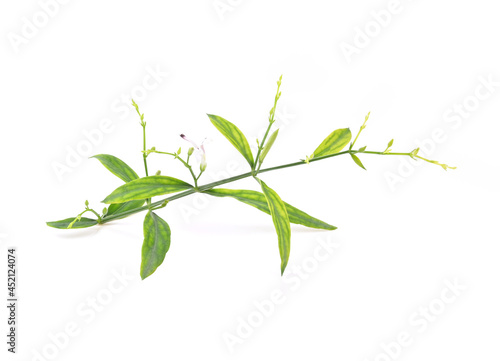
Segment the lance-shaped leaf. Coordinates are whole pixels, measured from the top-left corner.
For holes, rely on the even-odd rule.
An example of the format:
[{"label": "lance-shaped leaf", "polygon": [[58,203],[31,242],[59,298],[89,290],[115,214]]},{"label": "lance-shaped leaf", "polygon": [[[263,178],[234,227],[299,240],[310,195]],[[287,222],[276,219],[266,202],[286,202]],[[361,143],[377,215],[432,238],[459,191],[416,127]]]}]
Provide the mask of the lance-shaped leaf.
[{"label": "lance-shaped leaf", "polygon": [[165,194],[173,193],[192,188],[190,184],[175,178],[166,176],[156,175],[154,176],[144,177],[129,182],[117,188],[103,200],[103,203],[121,203],[136,200],[141,200]]},{"label": "lance-shaped leaf", "polygon": [[[138,208],[144,205],[145,201],[146,200],[133,200],[135,201],[130,201],[122,203],[114,203],[109,206],[108,211],[104,218],[113,215],[120,213],[123,213],[130,210]],[[124,218],[128,216],[126,214],[125,216],[117,218],[116,219]]]},{"label": "lance-shaped leaf", "polygon": [[[91,227],[98,224],[98,220],[82,217],[81,216],[80,220],[75,222],[70,229],[85,228]],[[63,220],[50,222],[46,222],[47,225],[54,228],[63,229],[68,229],[69,224],[73,222],[75,219],[75,217],[71,217],[73,218],[68,218]]]},{"label": "lance-shaped leaf", "polygon": [[313,153],[313,156],[317,158],[318,157],[324,156],[340,152],[350,141],[352,136],[350,129],[346,128],[336,130],[327,137],[324,140]]},{"label": "lance-shaped leaf", "polygon": [[140,178],[132,168],[131,168],[124,162],[118,158],[114,156],[105,154],[99,154],[90,158],[95,158],[99,160],[109,171],[124,181],[127,182]]},{"label": "lance-shaped leaf", "polygon": [[354,162],[360,167],[365,170],[366,170],[366,169],[359,158],[360,157],[358,157],[354,154],[350,153],[352,154],[350,154]]},{"label": "lance-shaped leaf", "polygon": [[259,180],[270,210],[273,221],[278,237],[279,248],[281,260],[281,273],[282,276],[288,262],[290,251],[290,246],[291,234],[290,223],[285,204],[284,203],[276,192],[270,188],[261,180]]},{"label": "lance-shaped leaf", "polygon": [[[122,161],[118,158],[111,155],[104,154],[100,154],[92,157],[97,159],[109,170],[114,174],[125,182],[129,182],[139,178],[135,171],[129,167],[126,163]],[[105,217],[110,216],[116,214],[125,212],[129,210],[141,207],[145,201],[143,200],[139,200],[137,201],[133,201],[122,203],[111,204]]]},{"label": "lance-shaped leaf", "polygon": [[168,224],[161,218],[153,212],[150,211],[146,214],[143,225],[144,239],[142,250],[142,258],[140,274],[142,279],[144,279],[154,273],[157,268],[161,265],[170,246],[171,232]]},{"label": "lance-shaped leaf", "polygon": [[272,133],[265,145],[259,157],[259,160],[261,164],[269,152],[269,151],[273,145],[278,135],[279,129],[276,130],[276,131]]},{"label": "lance-shaped leaf", "polygon": [[248,142],[245,136],[240,129],[230,122],[221,117],[215,115],[207,114],[209,118],[212,123],[231,143],[245,158],[252,168],[254,165],[254,161],[252,153]]},{"label": "lance-shaped leaf", "polygon": [[[205,192],[210,195],[220,197],[231,197],[239,201],[252,206],[270,215],[269,207],[265,195],[257,191],[249,190],[217,189],[213,189]],[[296,224],[300,224],[312,228],[331,230],[337,229],[338,228],[313,217],[289,204],[284,202],[290,222]]]}]

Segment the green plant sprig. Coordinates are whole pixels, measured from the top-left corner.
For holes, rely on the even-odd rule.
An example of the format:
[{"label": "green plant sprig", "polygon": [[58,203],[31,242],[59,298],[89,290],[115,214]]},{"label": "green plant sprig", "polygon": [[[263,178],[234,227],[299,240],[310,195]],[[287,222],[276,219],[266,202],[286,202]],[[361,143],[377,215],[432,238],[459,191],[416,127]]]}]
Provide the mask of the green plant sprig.
[{"label": "green plant sprig", "polygon": [[[89,207],[88,201],[85,202],[85,210],[75,217],[53,222],[46,222],[49,226],[60,229],[85,228],[114,221],[140,212],[147,211],[143,228],[144,236],[140,274],[142,279],[150,276],[162,263],[170,246],[171,232],[168,223],[154,212],[163,208],[172,201],[198,193],[203,193],[216,197],[229,197],[254,207],[270,215],[276,230],[281,262],[281,275],[285,270],[290,255],[291,235],[290,223],[300,224],[307,227],[333,231],[336,227],[309,215],[282,200],[279,195],[259,177],[265,173],[308,164],[326,159],[348,154],[358,166],[366,170],[358,155],[362,154],[377,155],[407,156],[441,166],[445,170],[455,168],[434,160],[430,160],[418,155],[419,149],[415,149],[410,152],[392,152],[391,148],[395,140],[390,141],[384,151],[371,151],[365,146],[355,150],[353,148],[361,133],[365,129],[370,112],[366,117],[355,138],[351,143],[352,135],[348,128],[338,129],[329,134],[312,154],[299,161],[262,169],[263,161],[276,140],[279,128],[269,136],[272,126],[275,122],[276,107],[281,94],[280,89],[282,77],[280,77],[273,107],[270,112],[268,126],[263,139],[259,142],[256,156],[254,157],[244,134],[234,124],[219,116],[208,114],[210,121],[229,141],[249,163],[250,171],[239,175],[202,185],[197,184],[206,167],[204,146],[196,147],[204,153],[200,167],[200,173],[196,175],[190,162],[194,149],[189,147],[185,161],[181,156],[182,148],[175,152],[158,151],[155,147],[146,149],[146,124],[137,104],[132,99],[132,104],[139,115],[143,133],[143,147],[142,152],[146,177],[141,178],[125,163],[112,155],[102,154],[91,157],[97,159],[112,173],[125,182],[106,197],[102,202],[109,205],[100,215]],[[161,175],[160,170],[153,176],[148,175],[147,157],[152,153],[171,156],[180,161],[190,172],[194,185],[172,177]],[[218,187],[252,176],[259,183],[260,191],[231,189],[224,189]],[[85,218],[81,216],[87,212],[93,213],[98,219]],[[174,194],[158,201],[152,202],[152,197]],[[349,144],[348,150],[342,150]]]},{"label": "green plant sprig", "polygon": [[189,171],[193,179],[196,189],[198,186],[198,181],[204,171],[200,169],[198,176],[196,176],[191,165],[189,164],[190,158],[194,149],[193,148],[189,148],[188,154],[186,160],[183,160],[180,156],[181,152],[181,148],[175,153],[159,151],[157,151],[155,147],[152,148],[146,151],[147,156],[152,153],[167,155],[173,156],[175,160],[176,159],[179,160]]},{"label": "green plant sprig", "polygon": [[269,119],[269,123],[263,138],[260,142],[257,139],[258,149],[252,170],[260,170],[265,157],[272,146],[278,134],[279,129],[274,132],[267,143],[266,142],[268,135],[275,121],[275,116],[277,104],[281,96],[280,88],[282,81],[282,74],[277,83],[277,90],[274,101],[274,104],[270,111]]}]

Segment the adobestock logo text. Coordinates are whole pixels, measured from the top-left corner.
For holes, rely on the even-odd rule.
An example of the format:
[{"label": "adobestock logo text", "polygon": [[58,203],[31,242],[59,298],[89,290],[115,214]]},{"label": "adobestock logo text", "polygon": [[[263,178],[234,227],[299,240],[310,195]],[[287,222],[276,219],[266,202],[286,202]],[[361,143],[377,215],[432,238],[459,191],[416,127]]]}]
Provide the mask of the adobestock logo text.
[{"label": "adobestock logo text", "polygon": [[38,35],[42,28],[44,28],[49,24],[50,20],[58,15],[62,5],[69,3],[69,0],[39,0],[38,2],[39,10],[35,12],[30,16],[21,18],[21,25],[18,32],[8,32],[7,37],[15,53],[19,53],[20,47],[27,44]]},{"label": "adobestock logo text", "polygon": [[[403,3],[399,0],[390,0],[385,9],[377,10],[371,10],[370,15],[371,19],[366,22],[363,26],[354,28],[354,34],[352,42],[344,41],[340,43],[340,49],[345,58],[348,63],[351,63],[353,55],[357,55],[361,54],[362,50],[368,47],[374,38],[378,37],[383,31],[383,29],[388,28],[392,22],[394,17],[399,14],[404,10]],[[412,0],[405,0],[408,2]]]}]

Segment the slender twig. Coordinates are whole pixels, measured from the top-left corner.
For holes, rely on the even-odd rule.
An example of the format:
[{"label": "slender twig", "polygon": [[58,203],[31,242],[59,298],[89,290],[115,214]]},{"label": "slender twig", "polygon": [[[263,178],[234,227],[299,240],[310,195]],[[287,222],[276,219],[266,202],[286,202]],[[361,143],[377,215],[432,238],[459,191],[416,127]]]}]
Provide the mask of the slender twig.
[{"label": "slender twig", "polygon": [[363,129],[367,128],[366,127],[367,120],[369,119],[370,113],[370,111],[365,117],[364,123],[363,124],[360,128],[354,140],[350,145],[349,150],[351,150],[356,142]]},{"label": "slender twig", "polygon": [[[198,192],[203,192],[224,184],[233,182],[259,174],[273,171],[307,164],[305,161],[300,161],[282,165],[249,172],[214,182],[194,188],[188,190],[163,199],[153,203],[149,206],[145,206],[126,211],[124,212],[111,215],[103,219],[101,223],[106,223],[110,221],[147,210],[151,207],[156,207],[162,205],[165,201],[169,202],[181,198],[191,195]],[[364,151],[348,150],[328,155],[310,159],[309,162],[310,163],[338,156],[346,154],[353,154],[360,153],[380,155],[391,155],[408,156],[412,157],[412,153],[388,153],[372,151]]]},{"label": "slender twig", "polygon": [[173,156],[174,158],[179,160],[189,171],[194,181],[195,185],[195,187],[199,187],[197,183],[202,173],[201,171],[197,178],[194,173],[192,167],[189,163],[189,159],[190,157],[189,155],[186,162],[182,158],[181,159],[177,153],[172,153],[168,152],[158,151],[155,149],[151,149],[145,152],[148,153],[146,154],[153,153],[168,155]]},{"label": "slender twig", "polygon": [[[97,219],[98,224],[104,223],[102,221],[102,217],[94,210],[90,208],[89,209],[87,205],[84,211],[83,211],[75,217],[73,221],[69,224],[67,228],[72,228],[72,227],[75,223],[79,221],[82,215],[87,212],[91,212],[95,215],[97,216],[98,220]],[[86,204],[88,204],[87,202]]]},{"label": "slender twig", "polygon": [[[276,111],[277,103],[281,95],[280,90],[282,75],[277,83],[277,85],[278,85],[273,107],[270,112],[269,121],[269,123],[266,131],[262,140],[259,144],[259,145],[253,168],[253,170],[257,170],[257,172],[259,171],[262,165],[262,163],[259,159],[261,153],[265,145],[265,142],[268,136],[272,126],[274,124],[275,120],[275,115]],[[257,174],[256,172],[255,175]]]},{"label": "slender twig", "polygon": [[[140,112],[139,108],[135,101],[132,98],[132,104],[136,110],[139,116],[141,121],[140,124],[142,126],[143,132],[143,159],[145,170],[146,177],[147,176],[149,176],[148,171],[147,161],[146,144],[146,123],[144,120],[144,114]],[[148,205],[149,207],[151,204],[151,199],[149,198],[146,200]]]}]

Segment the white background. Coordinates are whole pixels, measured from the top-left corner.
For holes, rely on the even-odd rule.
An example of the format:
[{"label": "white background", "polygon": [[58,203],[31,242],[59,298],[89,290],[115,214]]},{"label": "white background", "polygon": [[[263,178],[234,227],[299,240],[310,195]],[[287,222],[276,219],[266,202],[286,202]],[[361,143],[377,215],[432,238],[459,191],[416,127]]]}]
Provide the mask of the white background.
[{"label": "white background", "polygon": [[[280,1],[71,1],[48,8],[35,0],[1,3],[0,20],[2,34],[0,66],[2,128],[0,135],[2,180],[1,262],[5,262],[7,246],[18,246],[19,261],[20,335],[18,356],[8,354],[2,337],[2,360],[212,359],[217,360],[289,359],[344,360],[451,360],[494,359],[499,357],[498,231],[499,167],[497,160],[500,66],[498,9],[492,1]],[[246,170],[244,160],[210,123],[205,113],[219,114],[238,125],[253,144],[266,125],[279,75],[283,73],[282,98],[278,107],[279,138],[265,162],[269,166],[295,161],[309,155],[332,130],[349,126],[355,134],[369,110],[372,116],[356,145],[383,151],[389,139],[396,139],[392,150],[406,152],[420,146],[428,156],[459,168],[445,172],[440,167],[391,156],[362,156],[366,172],[345,156],[261,176],[286,201],[340,228],[332,232],[310,230],[293,225],[291,260],[284,277],[280,277],[278,245],[270,216],[230,199],[183,198],[158,212],[172,227],[172,245],[162,266],[150,278],[140,282],[139,272],[143,214],[88,230],[61,231],[47,227],[44,222],[74,216],[82,210],[86,199],[100,211],[102,199],[122,182],[87,155],[105,153],[116,155],[143,175],[139,118],[128,105],[132,96],[139,103],[148,127],[148,145],[169,151],[188,146],[178,135],[184,133],[200,142],[207,136],[207,183],[221,170],[232,175]],[[188,180],[189,173],[172,159],[150,156],[150,169]],[[85,150],[85,132],[95,134],[104,118],[112,128]],[[239,188],[258,189],[254,180],[246,180],[232,185]],[[451,293],[446,285],[457,282],[466,288]],[[413,341],[394,345],[402,331]],[[328,243],[338,245],[327,253],[317,247]],[[269,300],[278,292],[281,303],[270,307]],[[61,164],[68,167],[62,176],[53,169]],[[116,273],[126,273],[127,281],[116,282]],[[481,84],[489,80],[497,83],[488,91]],[[268,304],[265,316],[254,303]],[[349,56],[341,49],[351,46],[357,51]],[[3,311],[1,325],[4,336],[7,315]],[[62,334],[69,327],[77,330],[69,336]],[[227,337],[241,342],[228,347]],[[98,312],[89,305],[96,296]],[[110,297],[109,284],[119,289]],[[159,70],[156,81],[147,74]],[[428,319],[420,312],[430,307]],[[79,160],[72,152],[85,153]],[[140,89],[146,79],[149,90]]]}]

